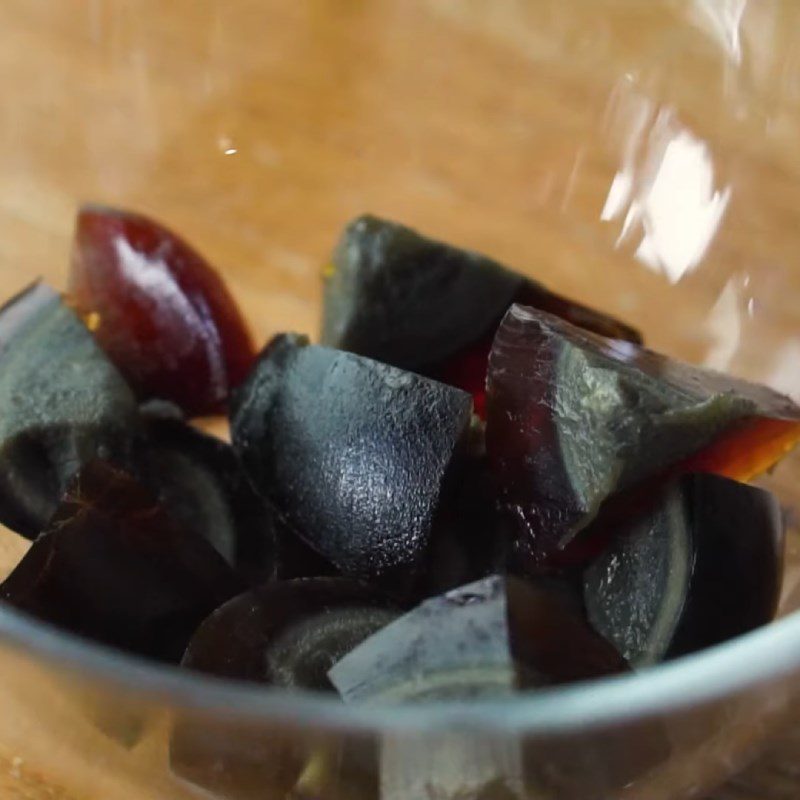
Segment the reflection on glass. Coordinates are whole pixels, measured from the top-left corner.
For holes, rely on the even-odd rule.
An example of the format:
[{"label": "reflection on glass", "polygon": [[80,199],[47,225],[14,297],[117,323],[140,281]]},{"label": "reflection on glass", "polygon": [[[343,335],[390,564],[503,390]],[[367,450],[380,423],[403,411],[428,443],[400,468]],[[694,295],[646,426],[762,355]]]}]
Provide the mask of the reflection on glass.
[{"label": "reflection on glass", "polygon": [[666,147],[658,170],[647,193],[632,203],[631,209],[641,217],[645,233],[637,251],[637,257],[651,268],[663,270],[671,282],[675,282],[701,261],[717,229],[730,198],[730,187],[721,192],[713,190],[713,168],[707,147],[688,133],[680,132]]},{"label": "reflection on glass", "polygon": [[663,273],[671,283],[676,283],[701,262],[719,227],[731,196],[730,186],[719,189],[715,187],[713,162],[708,145],[680,124],[671,109],[663,109],[656,114],[649,100],[632,91],[626,98],[616,97],[615,127],[625,126],[621,167],[612,181],[601,215],[601,220],[610,221],[622,217],[624,221],[616,245],[639,238],[635,253],[638,260],[654,271]]},{"label": "reflection on glass", "polygon": [[425,798],[448,800],[475,799],[519,800],[532,796],[525,792],[521,749],[518,742],[497,737],[492,739],[476,734],[452,732],[422,736],[387,735],[383,741],[381,753],[381,800],[415,800]]},{"label": "reflection on glass", "polygon": [[728,370],[738,350],[742,335],[741,304],[740,293],[746,286],[740,277],[731,277],[708,314],[707,329],[711,339],[711,343],[704,361],[705,366],[722,371]]},{"label": "reflection on glass", "polygon": [[794,338],[786,342],[777,352],[769,374],[765,382],[772,387],[788,395],[796,400],[800,400],[800,371],[797,370],[800,363],[800,338]]},{"label": "reflection on glass", "polygon": [[718,43],[723,51],[734,64],[740,65],[742,57],[740,27],[748,0],[694,0],[690,16],[700,29],[709,35],[712,39]]}]

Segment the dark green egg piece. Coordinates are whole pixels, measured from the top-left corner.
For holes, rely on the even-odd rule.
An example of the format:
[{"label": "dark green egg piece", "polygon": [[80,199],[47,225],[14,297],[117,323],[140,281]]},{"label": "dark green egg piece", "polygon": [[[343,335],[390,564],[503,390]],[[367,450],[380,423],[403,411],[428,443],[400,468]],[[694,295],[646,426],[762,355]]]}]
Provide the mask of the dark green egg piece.
[{"label": "dark green egg piece", "polygon": [[299,337],[280,336],[266,348],[252,374],[234,397],[231,420],[233,444],[256,488],[274,504],[289,527],[346,575],[367,579],[380,577],[410,585],[428,565],[436,516],[460,447],[468,432],[472,405],[470,397],[462,391],[375,361],[324,347],[306,345]]},{"label": "dark green egg piece", "polygon": [[491,576],[427,601],[365,641],[335,665],[328,676],[346,702],[398,702],[428,700],[462,699],[508,693],[518,689],[564,683],[625,671],[625,662],[612,646],[590,628],[572,603],[566,601],[559,590],[511,577]]},{"label": "dark green egg piece", "polygon": [[765,490],[710,474],[686,475],[667,489],[654,508],[622,528],[606,551],[584,572],[584,596],[589,619],[594,628],[614,644],[633,665],[643,666],[708,647],[747,632],[767,623],[775,617],[782,579],[784,536],[780,509],[775,497]]},{"label": "dark green egg piece", "polygon": [[[641,486],[648,479],[658,479],[669,470],[722,472],[738,478],[734,456],[738,451],[759,452],[759,468],[766,469],[786,453],[786,444],[800,436],[800,408],[788,398],[764,387],[668,358],[627,342],[605,339],[530,307],[512,306],[497,332],[489,363],[486,444],[489,463],[499,493],[499,509],[513,532],[514,544],[534,569],[547,563],[595,518],[602,504],[613,495]],[[712,452],[726,436],[729,450]]]},{"label": "dark green egg piece", "polygon": [[402,225],[366,215],[353,220],[345,229],[333,254],[324,285],[322,343],[360,354],[406,369],[416,370],[421,366],[439,361],[480,337],[506,310],[525,279],[486,257],[429,239]]},{"label": "dark green egg piece", "polygon": [[9,301],[0,311],[0,486],[0,522],[32,539],[43,529],[73,475],[83,464],[98,457],[131,464],[138,425],[137,401],[120,374],[96,344],[87,328],[52,289],[38,282]]},{"label": "dark green egg piece", "polygon": [[218,609],[199,627],[187,649],[182,662],[182,666],[219,676],[251,681],[288,688],[332,690],[326,674],[332,665],[366,638],[397,618],[399,611],[392,602],[382,597],[371,586],[343,578],[312,578],[269,583],[234,598]]},{"label": "dark green egg piece", "polygon": [[195,628],[210,612],[238,592],[240,585],[229,566],[208,542],[178,525],[140,484],[127,474],[101,461],[92,461],[78,472],[44,532],[39,535],[24,557],[0,587],[0,599],[18,609],[75,634],[140,655],[170,662],[178,662]]},{"label": "dark green egg piece", "polygon": [[[266,584],[234,598],[214,612],[197,630],[183,658],[183,667],[223,678],[250,681],[290,690],[333,691],[326,674],[331,665],[363,639],[398,617],[399,607],[367,584],[341,578],[319,578],[281,581]],[[198,725],[191,718],[179,720],[170,737],[170,765],[173,772],[217,796],[239,800],[261,800],[266,797],[295,798],[323,797],[327,800],[367,800],[371,789],[378,789],[374,738],[356,742],[351,738],[329,741],[307,736],[304,731],[284,724],[244,726],[215,718],[212,731],[206,723]]]}]

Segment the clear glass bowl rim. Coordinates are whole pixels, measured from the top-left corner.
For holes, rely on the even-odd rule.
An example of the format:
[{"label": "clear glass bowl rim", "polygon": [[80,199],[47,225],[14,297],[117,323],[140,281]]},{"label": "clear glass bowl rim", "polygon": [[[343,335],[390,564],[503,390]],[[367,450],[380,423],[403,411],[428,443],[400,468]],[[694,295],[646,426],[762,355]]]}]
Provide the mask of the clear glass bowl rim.
[{"label": "clear glass bowl rim", "polygon": [[502,699],[395,706],[349,706],[321,693],[277,689],[244,682],[214,678],[155,663],[96,644],[57,629],[9,607],[0,607],[0,644],[41,664],[79,677],[114,694],[220,720],[233,720],[248,724],[265,723],[340,733],[365,734],[430,732],[459,729],[501,735],[556,736],[614,726],[719,701],[800,674],[800,612],[788,615],[762,628],[715,647],[640,672],[531,692]]}]

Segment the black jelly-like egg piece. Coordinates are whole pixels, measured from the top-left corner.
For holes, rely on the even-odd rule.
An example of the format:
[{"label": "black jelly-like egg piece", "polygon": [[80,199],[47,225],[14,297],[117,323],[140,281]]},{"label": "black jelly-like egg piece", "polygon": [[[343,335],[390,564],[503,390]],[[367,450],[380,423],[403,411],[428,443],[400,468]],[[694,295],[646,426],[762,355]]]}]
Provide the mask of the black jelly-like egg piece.
[{"label": "black jelly-like egg piece", "polygon": [[132,462],[138,428],[137,401],[118,371],[95,343],[89,331],[53,290],[41,283],[35,283],[0,308],[0,505],[0,522],[29,538],[34,538],[46,524],[71,478],[82,465],[97,457],[111,459],[127,465]]},{"label": "black jelly-like egg piece", "polygon": [[215,608],[235,594],[240,586],[229,566],[209,543],[179,526],[141,485],[127,474],[101,461],[92,461],[79,471],[45,531],[36,539],[24,557],[0,587],[1,600],[44,621],[99,642],[164,661],[178,662],[196,626]]},{"label": "black jelly-like egg piece", "polygon": [[584,572],[584,598],[590,622],[636,666],[644,666],[719,643],[768,623],[775,615],[781,586],[784,539],[782,518],[777,500],[768,491],[710,474],[685,475],[666,490],[653,508],[621,527],[608,547]]},{"label": "black jelly-like egg piece", "polygon": [[457,452],[469,428],[472,402],[466,392],[353,354],[306,344],[300,337],[280,336],[267,347],[253,372],[234,398],[231,421],[233,443],[256,488],[272,501],[290,528],[345,574],[366,579],[383,576],[406,584],[424,570],[434,535],[435,516]]},{"label": "black jelly-like egg piece", "polygon": [[[500,327],[491,352],[488,383],[487,453],[499,498],[499,508],[514,533],[515,545],[534,568],[549,563],[597,515],[603,503],[617,493],[642,486],[648,479],[662,479],[666,472],[713,471],[748,480],[756,466],[764,470],[774,464],[800,436],[800,408],[788,398],[762,386],[683,363],[628,343],[600,337],[533,308],[512,306]],[[735,459],[736,444],[759,451],[761,460],[746,459],[746,475],[737,474],[743,464]]]},{"label": "black jelly-like egg piece", "polygon": [[[372,633],[398,616],[397,606],[369,586],[344,578],[316,578],[270,582],[236,597],[217,609],[197,630],[184,655],[182,666],[220,677],[257,682],[286,689],[333,690],[325,674],[334,661]],[[356,749],[341,742],[320,742],[280,726],[274,729],[260,725],[250,728],[215,720],[213,732],[189,719],[178,722],[170,738],[170,767],[176,774],[219,796],[236,800],[260,800],[265,797],[306,798],[319,791],[322,797],[338,798],[337,787],[345,788],[347,800],[363,797],[354,791],[354,785],[372,787],[377,785],[372,747],[366,742]]]},{"label": "black jelly-like egg piece", "polygon": [[333,667],[328,676],[346,702],[387,702],[458,699],[508,693],[514,690],[563,683],[624,671],[627,666],[615,648],[590,628],[575,606],[550,587],[512,577],[491,576],[427,601],[363,642]]},{"label": "black jelly-like egg piece", "polygon": [[168,512],[188,529],[202,536],[213,545],[226,561],[252,580],[260,583],[275,577],[277,568],[277,531],[280,527],[274,509],[252,486],[231,446],[226,442],[204,433],[180,420],[151,415],[145,417],[148,451],[146,471],[149,483]]},{"label": "black jelly-like egg piece", "polygon": [[190,642],[182,661],[182,666],[224,677],[240,679],[289,688],[332,690],[326,674],[332,665],[366,638],[397,618],[399,612],[392,602],[382,597],[369,585],[343,578],[311,578],[269,583],[234,598],[218,609],[201,625]]},{"label": "black jelly-like egg piece", "polygon": [[377,359],[405,369],[417,370],[424,364],[435,363],[473,342],[492,326],[512,302],[524,279],[486,257],[429,239],[402,225],[365,215],[353,221],[346,227],[336,248],[325,277],[321,342],[325,344]]}]

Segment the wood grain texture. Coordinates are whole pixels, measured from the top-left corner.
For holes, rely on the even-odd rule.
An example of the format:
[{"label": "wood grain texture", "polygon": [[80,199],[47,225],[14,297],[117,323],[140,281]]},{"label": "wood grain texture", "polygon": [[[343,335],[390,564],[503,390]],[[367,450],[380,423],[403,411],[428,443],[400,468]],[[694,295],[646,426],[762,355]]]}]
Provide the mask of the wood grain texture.
[{"label": "wood grain texture", "polygon": [[[0,297],[38,275],[63,286],[75,207],[86,198],[155,213],[189,238],[222,269],[260,340],[281,329],[316,330],[320,270],[342,224],[363,210],[394,217],[435,235],[493,254],[586,302],[616,312],[644,329],[655,346],[800,393],[800,271],[795,263],[800,225],[800,164],[796,156],[800,101],[800,6],[792,1],[691,2],[466,0],[235,0],[2,0],[0,21]],[[0,796],[30,800],[138,799],[137,778],[121,766],[90,786],[68,752],[62,760],[79,794],[10,749],[0,746]],[[767,764],[717,796],[759,800],[797,795],[796,771]],[[792,465],[778,476],[786,501],[793,502],[798,473]],[[0,560],[8,565],[25,545],[12,537],[0,539]],[[667,163],[677,182],[665,188],[659,169]],[[14,699],[0,694],[0,714],[14,713]],[[706,218],[707,240],[691,224],[698,216]],[[612,190],[629,192],[614,213]],[[42,731],[40,753],[52,744],[52,732]],[[788,761],[786,747],[777,746],[776,764]],[[716,226],[708,221],[720,204],[724,212]]]}]

